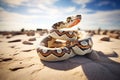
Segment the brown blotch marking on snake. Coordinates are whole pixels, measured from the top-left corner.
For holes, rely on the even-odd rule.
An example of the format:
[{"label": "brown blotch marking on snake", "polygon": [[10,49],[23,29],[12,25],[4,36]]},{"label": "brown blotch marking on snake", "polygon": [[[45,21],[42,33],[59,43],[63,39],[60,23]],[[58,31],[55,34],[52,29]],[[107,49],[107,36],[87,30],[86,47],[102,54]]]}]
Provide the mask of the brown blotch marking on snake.
[{"label": "brown blotch marking on snake", "polygon": [[83,49],[87,49],[91,47],[88,45],[84,46],[80,44],[77,44],[78,47]]},{"label": "brown blotch marking on snake", "polygon": [[70,38],[74,37],[75,35],[76,37],[76,32],[74,30],[71,35],[69,32],[70,31],[65,31],[65,34]]},{"label": "brown blotch marking on snake", "polygon": [[63,24],[64,25],[66,24],[62,21],[61,21],[59,22],[58,22],[54,24],[53,24],[52,28],[57,29],[59,28],[57,27],[61,27],[59,26]]},{"label": "brown blotch marking on snake", "polygon": [[51,54],[49,50],[48,49],[46,53],[45,53],[42,51],[43,50],[38,48],[37,51],[39,53],[43,56],[46,57],[50,55]]},{"label": "brown blotch marking on snake", "polygon": [[62,52],[60,53],[58,53],[56,49],[55,51],[54,49],[53,54],[54,55],[58,57],[61,57],[65,55],[65,51],[64,53],[62,49],[61,48]]},{"label": "brown blotch marking on snake", "polygon": [[82,48],[90,48],[92,46],[89,45],[89,41],[87,40],[84,41],[87,42],[87,45],[82,45],[81,42],[83,41],[78,41],[78,46]]},{"label": "brown blotch marking on snake", "polygon": [[48,47],[48,41],[51,41],[52,39],[52,37],[50,36],[46,38],[45,38],[40,42],[45,44],[43,45],[47,47]]},{"label": "brown blotch marking on snake", "polygon": [[62,57],[63,56],[67,53],[70,54],[70,51],[65,49],[60,49],[63,51],[60,53],[58,53],[56,49],[53,53],[53,55],[54,55],[58,57]]},{"label": "brown blotch marking on snake", "polygon": [[59,36],[66,35],[67,35],[67,37],[71,38],[75,36],[76,34],[75,30],[74,32],[73,30],[72,34],[69,34],[70,31],[64,31],[60,32],[59,30],[53,30],[55,29],[51,30],[52,31],[50,33],[54,32],[58,34]]},{"label": "brown blotch marking on snake", "polygon": [[[80,43],[83,41],[76,41],[74,42],[72,47],[78,46],[80,49],[85,50],[91,48],[92,46],[88,44],[89,45],[85,45],[85,46]],[[88,43],[89,43],[87,39],[86,41]]]},{"label": "brown blotch marking on snake", "polygon": [[65,55],[66,53],[69,54],[70,54],[70,51],[65,49],[60,49],[63,51],[60,53],[58,53],[57,50],[49,50],[45,53],[42,51],[43,50],[38,48],[37,51],[38,52],[43,56],[46,57],[52,54],[56,56],[57,57],[61,57]]}]

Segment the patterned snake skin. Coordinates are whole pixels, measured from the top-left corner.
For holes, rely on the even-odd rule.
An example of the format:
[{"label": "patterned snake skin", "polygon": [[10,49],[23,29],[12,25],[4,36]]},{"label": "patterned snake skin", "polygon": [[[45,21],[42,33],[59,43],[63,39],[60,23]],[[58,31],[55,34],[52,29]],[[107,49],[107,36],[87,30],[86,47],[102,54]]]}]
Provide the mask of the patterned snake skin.
[{"label": "patterned snake skin", "polygon": [[[77,16],[67,17],[66,22],[60,21],[62,22],[58,22],[54,24],[53,24],[52,28],[53,28],[48,35],[43,38],[40,42],[40,44],[38,48],[37,47],[37,52],[41,60],[50,61],[58,61],[65,60],[76,55],[84,55],[91,52],[93,50],[91,49],[93,44],[91,37],[87,35],[87,33],[83,31],[73,30],[67,30],[73,27],[78,24],[81,20],[81,15],[75,15]],[[67,29],[64,29],[65,28]]]}]

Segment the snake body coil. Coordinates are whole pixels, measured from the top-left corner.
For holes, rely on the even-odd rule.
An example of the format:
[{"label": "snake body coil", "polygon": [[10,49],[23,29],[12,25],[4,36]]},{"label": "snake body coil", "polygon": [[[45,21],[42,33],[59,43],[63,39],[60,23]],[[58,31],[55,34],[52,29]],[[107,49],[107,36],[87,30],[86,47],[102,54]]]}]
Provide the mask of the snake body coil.
[{"label": "snake body coil", "polygon": [[40,42],[40,44],[38,48],[37,47],[37,52],[40,58],[41,59],[47,61],[59,61],[67,59],[76,55],[76,54],[79,55],[84,55],[91,52],[92,50],[91,48],[93,44],[92,41],[91,37],[89,37],[86,33],[82,31],[72,30],[61,30],[64,28],[70,28],[78,24],[81,20],[81,15],[77,15],[73,17],[68,17],[66,21],[67,22],[61,22],[63,21],[53,24],[53,28],[48,35],[43,38]]}]

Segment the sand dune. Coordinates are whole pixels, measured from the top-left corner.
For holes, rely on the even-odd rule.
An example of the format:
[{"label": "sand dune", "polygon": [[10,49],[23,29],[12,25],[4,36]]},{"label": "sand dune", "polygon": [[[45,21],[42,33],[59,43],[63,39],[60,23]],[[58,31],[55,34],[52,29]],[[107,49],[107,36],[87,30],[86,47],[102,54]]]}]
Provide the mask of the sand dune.
[{"label": "sand dune", "polygon": [[[33,36],[28,36],[24,34],[20,35],[18,35],[10,37],[11,38],[6,38],[6,36],[0,35],[0,80],[120,80],[120,40],[118,39],[110,38],[110,41],[101,41],[100,39],[104,37],[106,37],[106,35],[94,35],[92,38],[94,43],[93,50],[99,55],[99,59],[96,60],[88,58],[87,56],[76,56],[64,61],[56,62],[49,62],[41,61],[38,56],[36,50],[37,45],[35,44],[39,43],[39,39],[42,38],[37,34]],[[25,40],[28,44],[24,44]],[[30,38],[34,39],[35,40],[30,40]]]}]

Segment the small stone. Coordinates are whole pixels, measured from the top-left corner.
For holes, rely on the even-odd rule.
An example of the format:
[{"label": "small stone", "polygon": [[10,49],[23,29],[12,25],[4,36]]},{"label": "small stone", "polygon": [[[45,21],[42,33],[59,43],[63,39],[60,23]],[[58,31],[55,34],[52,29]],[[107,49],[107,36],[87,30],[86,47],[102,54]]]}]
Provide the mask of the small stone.
[{"label": "small stone", "polygon": [[9,61],[13,59],[11,58],[6,58],[2,59],[2,61]]},{"label": "small stone", "polygon": [[8,43],[19,42],[21,41],[21,39],[18,39],[14,40],[8,41]]},{"label": "small stone", "polygon": [[12,37],[12,35],[7,35],[6,38],[8,39]]},{"label": "small stone", "polygon": [[32,50],[22,50],[22,52],[30,52]]},{"label": "small stone", "polygon": [[33,30],[29,30],[31,31],[27,31],[25,32],[27,36],[34,36],[35,35],[35,31]]},{"label": "small stone", "polygon": [[6,61],[4,62],[9,61],[13,59],[11,57],[8,57],[4,58],[0,58],[0,62]]},{"label": "small stone", "polygon": [[15,46],[10,46],[11,48],[15,48]]},{"label": "small stone", "polygon": [[23,67],[19,66],[21,67],[17,67],[9,68],[9,70],[14,71],[25,68]]},{"label": "small stone", "polygon": [[110,41],[110,38],[108,37],[104,37],[99,40],[103,41]]},{"label": "small stone", "polygon": [[34,44],[28,41],[23,41],[23,44],[29,45],[33,45]]},{"label": "small stone", "polygon": [[27,41],[36,41],[36,38],[31,38]]},{"label": "small stone", "polygon": [[106,35],[108,31],[107,30],[103,31],[102,35],[103,34],[104,35]]},{"label": "small stone", "polygon": [[25,62],[19,61],[21,62],[15,62],[12,64],[10,64],[9,70],[14,71],[15,71],[26,68],[31,67],[33,65],[35,65],[30,62]]},{"label": "small stone", "polygon": [[35,49],[30,49],[28,50],[22,50],[22,52],[29,52]]},{"label": "small stone", "polygon": [[109,37],[113,38],[118,39],[120,38],[120,35],[115,33],[111,33],[110,35],[109,33]]}]

